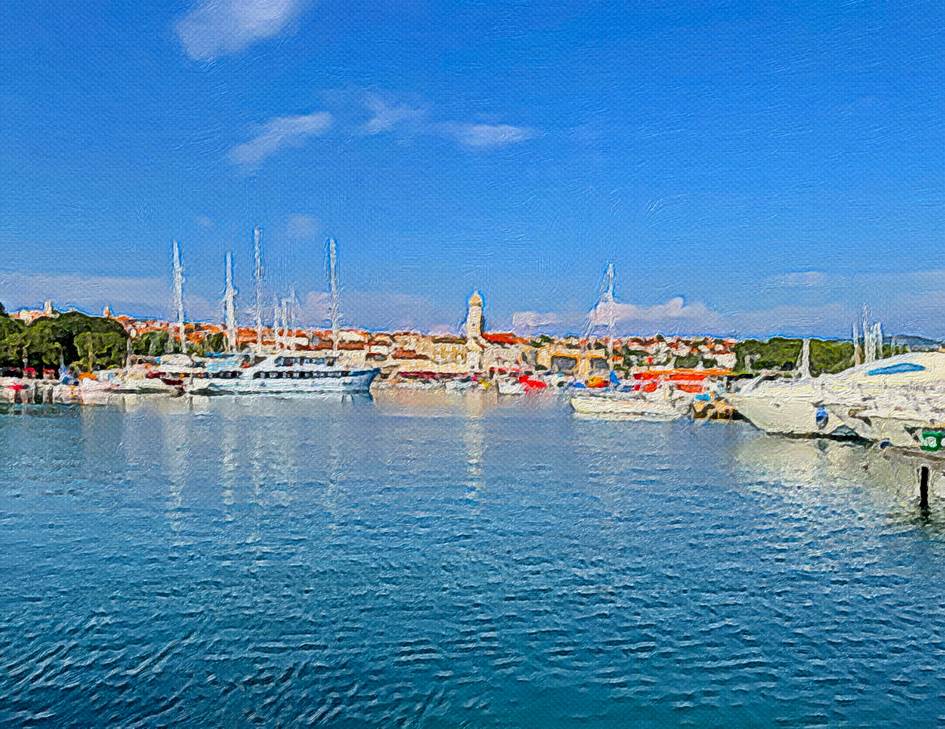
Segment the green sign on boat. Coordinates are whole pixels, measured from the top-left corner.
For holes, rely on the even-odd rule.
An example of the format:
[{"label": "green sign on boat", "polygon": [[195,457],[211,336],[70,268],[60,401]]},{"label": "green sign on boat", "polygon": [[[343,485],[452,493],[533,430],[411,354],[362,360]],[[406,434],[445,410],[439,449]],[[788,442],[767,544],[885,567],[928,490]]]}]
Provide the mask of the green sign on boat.
[{"label": "green sign on boat", "polygon": [[933,429],[923,429],[921,433],[920,448],[922,451],[935,452],[942,450],[945,439],[945,430]]}]

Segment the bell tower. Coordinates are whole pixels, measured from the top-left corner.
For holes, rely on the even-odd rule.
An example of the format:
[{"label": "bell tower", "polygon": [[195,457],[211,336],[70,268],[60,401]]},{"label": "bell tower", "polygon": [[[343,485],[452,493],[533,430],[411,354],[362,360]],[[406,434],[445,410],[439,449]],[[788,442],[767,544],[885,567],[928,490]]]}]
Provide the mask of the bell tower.
[{"label": "bell tower", "polygon": [[467,340],[477,340],[481,338],[483,325],[483,300],[477,289],[469,299],[465,329]]},{"label": "bell tower", "polygon": [[467,356],[467,368],[471,373],[479,372],[481,368],[482,354],[484,349],[482,336],[483,326],[483,300],[478,290],[473,293],[468,302],[467,316],[465,325]]}]

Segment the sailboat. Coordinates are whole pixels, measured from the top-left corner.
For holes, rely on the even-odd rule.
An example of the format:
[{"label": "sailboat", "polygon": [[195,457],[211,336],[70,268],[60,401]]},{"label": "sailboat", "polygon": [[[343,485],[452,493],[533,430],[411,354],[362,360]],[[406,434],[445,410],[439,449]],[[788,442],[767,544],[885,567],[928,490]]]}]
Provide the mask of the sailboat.
[{"label": "sailboat", "polygon": [[[338,342],[340,331],[336,261],[336,242],[332,238],[329,242],[332,343],[331,351],[327,353],[285,350],[266,355],[259,352],[242,364],[230,364],[220,367],[207,368],[206,377],[194,382],[189,391],[202,394],[300,395],[326,393],[367,393],[373,381],[380,372],[379,368],[348,368],[339,364]],[[256,239],[257,273],[259,269],[259,238],[257,232]],[[261,334],[261,325],[257,331]]]},{"label": "sailboat", "polygon": [[669,388],[663,387],[651,393],[640,390],[624,391],[613,388],[620,383],[613,368],[613,347],[616,318],[616,303],[614,295],[615,277],[613,264],[608,264],[603,290],[591,314],[587,334],[593,326],[594,314],[604,310],[608,327],[608,368],[611,387],[605,390],[584,390],[570,397],[570,405],[576,414],[640,420],[661,421],[675,420],[684,416],[685,410],[679,400],[673,398]]}]

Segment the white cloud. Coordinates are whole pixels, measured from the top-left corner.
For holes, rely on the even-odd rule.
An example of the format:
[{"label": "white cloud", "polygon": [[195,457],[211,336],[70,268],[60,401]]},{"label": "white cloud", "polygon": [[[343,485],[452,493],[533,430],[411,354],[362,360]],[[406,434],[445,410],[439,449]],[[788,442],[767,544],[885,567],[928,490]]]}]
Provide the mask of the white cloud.
[{"label": "white cloud", "polygon": [[[429,118],[434,114],[431,107],[415,97],[399,98],[384,92],[366,92],[337,91],[326,93],[326,102],[330,111],[316,112],[308,115],[275,117],[260,125],[252,138],[230,149],[229,156],[233,163],[248,169],[254,168],[282,148],[300,146],[310,137],[324,135],[334,124],[351,135],[373,136],[383,134],[395,134],[401,138],[433,136],[446,138],[469,150],[487,151],[523,142],[538,136],[538,132],[530,128],[505,124],[471,123],[455,121],[434,121]],[[364,120],[365,110],[369,116]]]},{"label": "white cloud", "polygon": [[387,95],[370,93],[364,96],[362,103],[373,115],[361,128],[362,132],[371,135],[398,130],[408,134],[437,135],[449,138],[466,148],[486,150],[526,141],[537,136],[535,131],[525,127],[506,124],[473,123],[456,121],[432,122],[427,120],[428,108],[415,100],[408,102],[398,101]]},{"label": "white cloud", "polygon": [[201,214],[195,218],[195,222],[201,227],[208,230],[212,229],[216,226],[214,220],[205,214]]},{"label": "white cloud", "polygon": [[309,0],[201,0],[176,24],[176,32],[187,55],[196,60],[211,60],[220,56],[240,51],[257,41],[273,38],[288,28],[309,3]]},{"label": "white cloud", "polygon": [[397,127],[405,124],[418,122],[427,112],[419,106],[413,106],[408,104],[389,101],[376,94],[367,94],[364,99],[364,105],[372,114],[371,118],[360,128],[365,134],[372,135],[390,131]]},{"label": "white cloud", "polygon": [[536,136],[535,131],[525,127],[501,124],[468,123],[448,122],[439,125],[439,130],[447,136],[453,139],[461,145],[473,149],[492,149],[529,140]]},{"label": "white cloud", "polygon": [[299,213],[295,213],[288,217],[286,225],[286,233],[289,238],[296,240],[310,240],[314,238],[320,229],[320,221],[315,217],[307,214]]},{"label": "white cloud", "polygon": [[614,303],[612,307],[603,302],[590,313],[590,322],[596,326],[606,325],[612,315],[615,322],[620,324],[635,323],[668,323],[673,324],[686,323],[708,325],[718,320],[718,314],[699,302],[688,305],[682,297],[674,297],[663,303],[650,306],[641,306],[625,303]]},{"label": "white cloud", "polygon": [[[625,303],[615,303],[612,311],[617,333],[648,333],[658,331],[666,333],[698,333],[712,331],[724,322],[721,315],[699,302],[688,305],[682,297],[673,297],[665,302],[647,307]],[[548,312],[520,311],[512,314],[512,329],[522,333],[528,333],[543,329],[549,332],[567,333],[579,333],[586,329],[589,323],[600,333],[601,328],[608,326],[611,314],[606,304],[601,304],[589,313],[575,312]]]},{"label": "white cloud", "polygon": [[559,314],[552,312],[521,311],[513,313],[511,318],[513,331],[524,331],[537,329],[543,327],[549,327],[558,325],[562,323],[562,319]]},{"label": "white cloud", "polygon": [[321,292],[309,292],[300,303],[300,312],[302,323],[309,325],[322,325],[329,318],[329,297],[327,293]]},{"label": "white cloud", "polygon": [[308,138],[326,133],[332,125],[333,117],[329,112],[315,112],[307,115],[276,117],[263,124],[253,138],[232,148],[229,153],[231,161],[239,165],[250,168],[257,166],[267,158],[283,148],[301,146]]}]

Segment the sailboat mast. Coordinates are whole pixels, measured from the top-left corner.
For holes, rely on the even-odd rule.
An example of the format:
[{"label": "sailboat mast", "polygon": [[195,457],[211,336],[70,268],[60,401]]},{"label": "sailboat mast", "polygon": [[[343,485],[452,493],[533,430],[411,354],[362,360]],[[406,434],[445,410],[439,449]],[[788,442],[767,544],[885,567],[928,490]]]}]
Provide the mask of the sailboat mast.
[{"label": "sailboat mast", "polygon": [[180,343],[181,352],[186,354],[186,344],[184,314],[183,291],[183,272],[178,241],[173,240],[173,263],[175,304],[177,320],[178,335]]},{"label": "sailboat mast", "polygon": [[294,338],[295,324],[295,312],[296,292],[294,286],[290,286],[289,297],[286,301],[286,318],[287,336]]},{"label": "sailboat mast", "polygon": [[615,279],[614,265],[611,262],[607,267],[605,300],[607,304],[608,344],[608,371],[613,372],[613,364],[615,319],[616,314],[615,309],[614,289]]},{"label": "sailboat mast", "polygon": [[257,351],[261,351],[262,347],[262,269],[261,246],[261,231],[259,226],[254,226],[254,266],[255,288],[255,317],[256,339]]},{"label": "sailboat mast", "polygon": [[226,257],[226,284],[224,301],[225,313],[225,323],[227,343],[227,347],[230,352],[236,351],[237,345],[236,317],[235,302],[236,291],[233,285],[232,256],[232,252],[227,252]]},{"label": "sailboat mast", "polygon": [[289,330],[288,307],[288,299],[284,298],[281,303],[280,308],[281,337],[283,349],[291,349],[289,342]]},{"label": "sailboat mast", "polygon": [[864,305],[863,310],[863,324],[862,322],[863,338],[864,362],[869,363],[875,360],[875,343],[873,335],[873,329],[869,323],[869,310],[868,306]]},{"label": "sailboat mast", "polygon": [[332,237],[329,241],[330,290],[330,316],[332,336],[332,351],[336,353],[338,349],[339,331],[338,289],[337,284],[336,253],[336,241]]},{"label": "sailboat mast", "polygon": [[806,379],[811,377],[810,354],[811,340],[805,337],[802,341],[802,345],[797,367],[800,377]]}]

